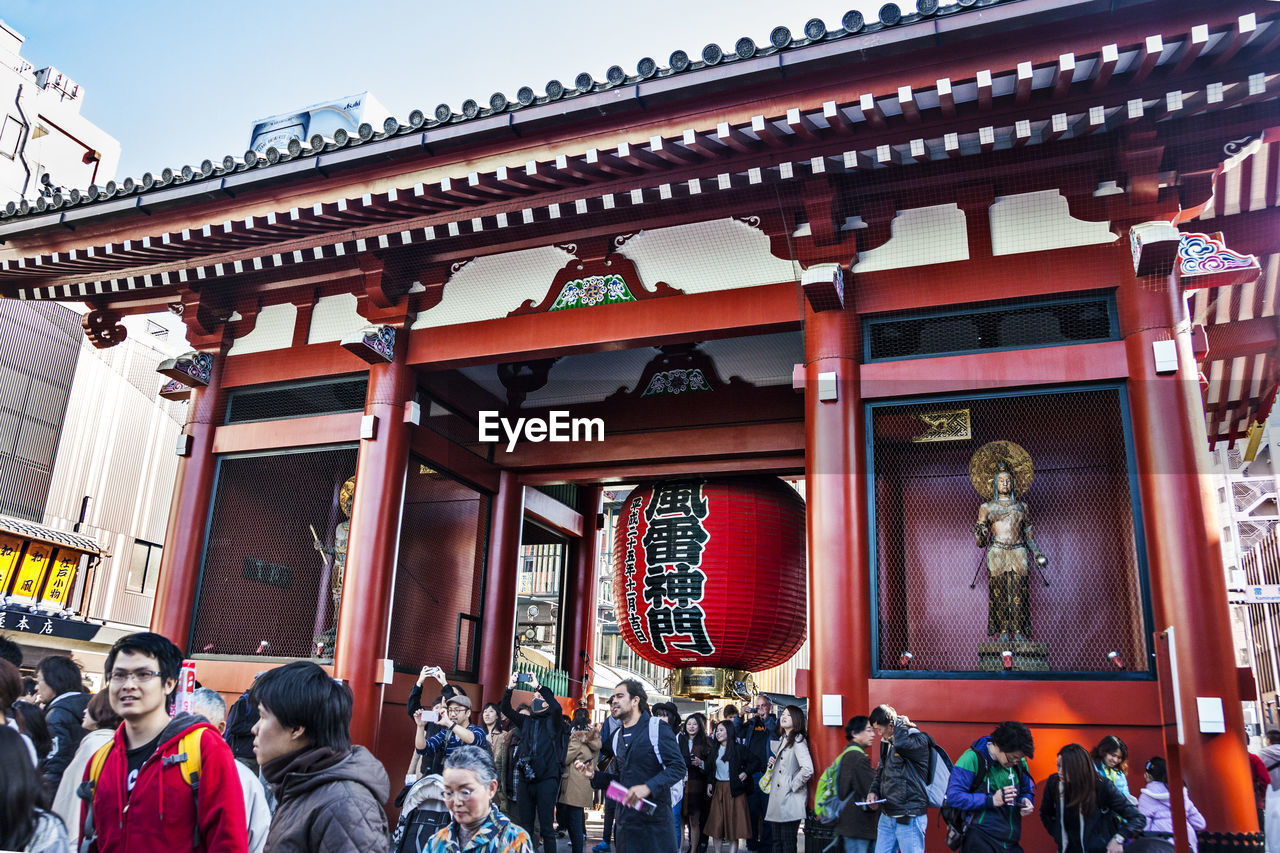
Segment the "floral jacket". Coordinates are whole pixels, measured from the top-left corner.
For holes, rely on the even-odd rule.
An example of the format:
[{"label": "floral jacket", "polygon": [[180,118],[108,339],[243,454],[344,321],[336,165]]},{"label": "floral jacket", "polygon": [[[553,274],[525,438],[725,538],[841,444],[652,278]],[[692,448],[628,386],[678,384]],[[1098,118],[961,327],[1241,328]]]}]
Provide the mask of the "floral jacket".
[{"label": "floral jacket", "polygon": [[477,833],[464,848],[459,841],[459,827],[452,821],[432,836],[422,853],[488,853],[534,853],[528,833],[513,823],[495,807],[491,806],[490,815]]}]

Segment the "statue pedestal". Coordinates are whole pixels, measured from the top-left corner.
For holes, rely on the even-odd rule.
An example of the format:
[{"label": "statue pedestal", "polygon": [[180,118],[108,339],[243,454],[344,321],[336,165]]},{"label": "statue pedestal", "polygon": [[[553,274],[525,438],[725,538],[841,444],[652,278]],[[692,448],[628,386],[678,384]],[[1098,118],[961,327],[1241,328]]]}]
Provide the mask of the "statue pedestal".
[{"label": "statue pedestal", "polygon": [[1020,641],[986,641],[978,644],[979,664],[979,671],[988,672],[998,672],[1006,669],[1003,658],[1004,651],[1012,652],[1012,665],[1010,669],[1014,671],[1029,671],[1044,672],[1050,669],[1047,659],[1048,653],[1048,644],[1029,640]]}]

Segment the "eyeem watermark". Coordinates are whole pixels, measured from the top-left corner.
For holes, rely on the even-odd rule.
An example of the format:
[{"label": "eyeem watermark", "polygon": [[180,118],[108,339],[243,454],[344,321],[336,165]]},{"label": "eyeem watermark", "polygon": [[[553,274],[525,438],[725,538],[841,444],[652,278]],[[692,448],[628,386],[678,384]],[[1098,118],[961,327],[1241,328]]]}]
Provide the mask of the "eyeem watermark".
[{"label": "eyeem watermark", "polygon": [[502,440],[499,430],[506,436],[506,451],[511,453],[521,439],[538,444],[543,441],[556,442],[598,442],[604,440],[604,423],[602,418],[572,418],[568,411],[554,410],[548,412],[548,418],[517,418],[513,420],[503,417],[496,411],[479,411],[478,438],[479,442],[494,443]]}]

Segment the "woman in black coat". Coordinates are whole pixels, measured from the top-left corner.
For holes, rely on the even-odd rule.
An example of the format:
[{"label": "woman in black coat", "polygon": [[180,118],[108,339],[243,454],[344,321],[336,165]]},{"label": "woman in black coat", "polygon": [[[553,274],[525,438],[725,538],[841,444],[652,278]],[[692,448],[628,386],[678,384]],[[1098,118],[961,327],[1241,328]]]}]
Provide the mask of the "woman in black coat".
[{"label": "woman in black coat", "polygon": [[707,762],[707,793],[711,798],[705,830],[709,839],[721,839],[729,842],[729,853],[737,853],[739,839],[752,837],[752,830],[746,799],[754,773],[763,769],[761,762],[751,751],[739,747],[734,736],[732,722],[722,719],[714,729],[715,744]]},{"label": "woman in black coat", "polygon": [[1145,823],[1145,818],[1111,782],[1097,775],[1087,751],[1079,744],[1067,744],[1058,754],[1058,772],[1048,778],[1041,801],[1040,818],[1061,853],[1122,853],[1125,841],[1139,835]]},{"label": "woman in black coat", "polygon": [[682,807],[682,821],[688,828],[691,850],[696,851],[699,847],[709,799],[706,793],[708,783],[707,766],[710,759],[711,744],[706,727],[706,717],[700,713],[692,713],[685,721],[683,729],[678,736],[678,744],[687,764],[688,777]]}]

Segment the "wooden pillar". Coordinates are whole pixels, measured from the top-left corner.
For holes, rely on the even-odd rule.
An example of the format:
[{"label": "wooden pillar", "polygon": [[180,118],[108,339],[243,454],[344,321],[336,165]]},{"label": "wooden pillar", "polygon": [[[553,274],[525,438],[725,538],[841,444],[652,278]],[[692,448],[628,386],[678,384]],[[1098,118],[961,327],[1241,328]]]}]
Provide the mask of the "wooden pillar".
[{"label": "wooden pillar", "polygon": [[576,701],[585,700],[584,686],[591,673],[591,665],[594,660],[594,639],[596,624],[597,568],[599,564],[599,529],[597,525],[601,488],[597,486],[583,486],[578,508],[582,515],[583,525],[582,538],[575,543],[573,561],[567,570],[562,627],[564,634],[564,665],[569,677],[569,697]]},{"label": "wooden pillar", "polygon": [[405,363],[406,339],[401,333],[392,362],[371,365],[364,415],[377,418],[375,438],[360,440],[348,551],[338,621],[333,675],[347,682],[353,691],[352,742],[375,748],[382,707],[382,660],[386,658],[391,601],[410,443],[410,425],[405,422],[405,404],[412,399],[414,373]]},{"label": "wooden pillar", "polygon": [[[822,725],[822,696],[841,695],[844,719],[868,710],[868,682],[871,672],[870,648],[869,547],[864,427],[859,374],[858,317],[847,309],[805,313],[805,394],[807,531],[809,546],[808,580],[810,607],[810,732],[815,748],[815,767],[823,767],[835,758],[844,745],[843,720],[840,727]],[[819,399],[824,374],[835,374],[835,399]]]},{"label": "wooden pillar", "polygon": [[214,432],[224,417],[225,395],[220,382],[227,346],[222,345],[206,351],[213,355],[208,386],[192,388],[188,409],[190,421],[184,432],[190,440],[190,452],[180,459],[165,536],[151,625],[152,630],[167,637],[189,654],[188,645],[192,626],[206,530],[210,512],[217,460],[213,452]]},{"label": "wooden pillar", "polygon": [[512,665],[517,596],[519,557],[524,510],[524,488],[514,473],[503,471],[500,476],[498,493],[493,502],[482,615],[479,679],[484,701],[499,701],[505,689]]},{"label": "wooden pillar", "polygon": [[[1250,788],[1250,770],[1243,742],[1243,719],[1214,504],[1205,491],[1200,467],[1207,448],[1202,398],[1177,278],[1136,278],[1126,255],[1117,300],[1129,371],[1128,387],[1155,620],[1155,632],[1173,626],[1185,744],[1180,748],[1184,779],[1213,832],[1256,832],[1257,820]],[[1220,699],[1226,712],[1226,734],[1201,734],[1196,697]],[[1157,375],[1152,342],[1175,339],[1180,354],[1177,374]]]}]

